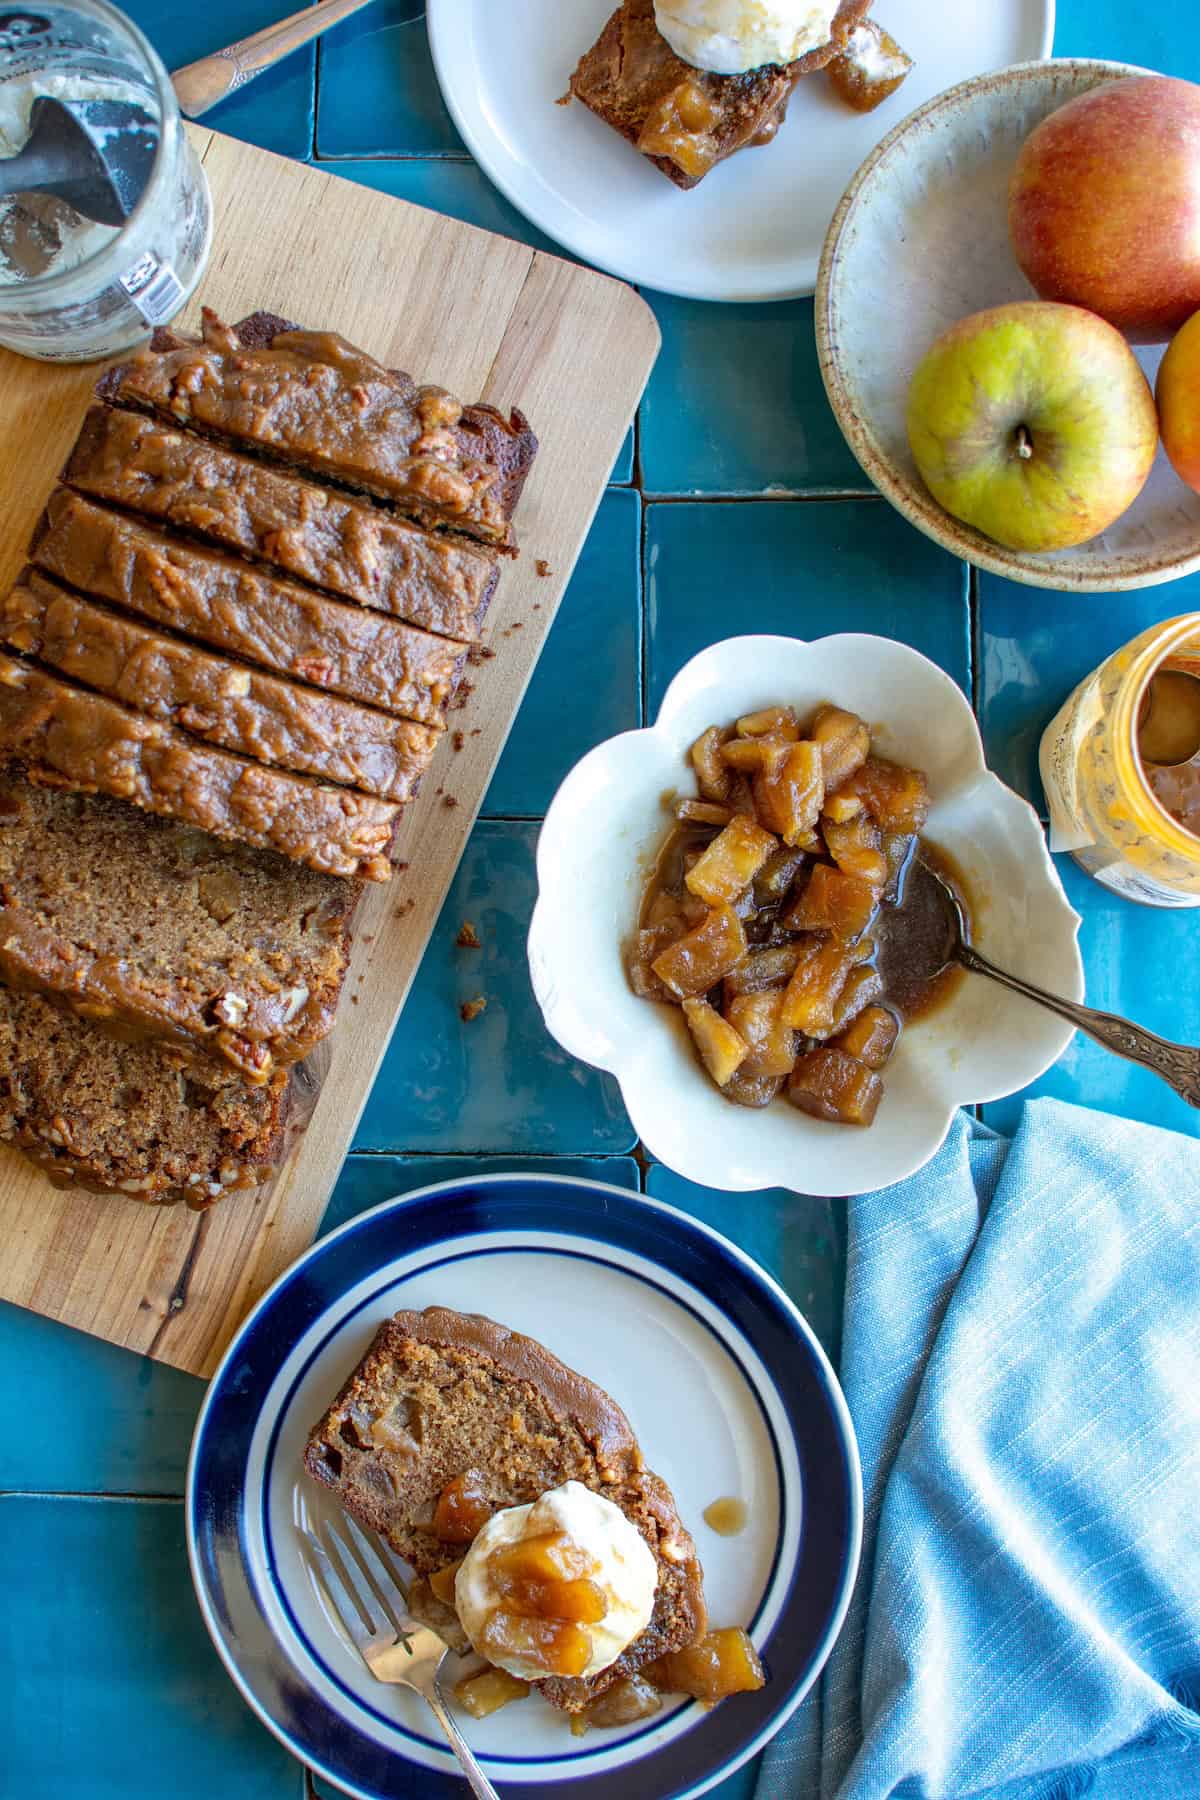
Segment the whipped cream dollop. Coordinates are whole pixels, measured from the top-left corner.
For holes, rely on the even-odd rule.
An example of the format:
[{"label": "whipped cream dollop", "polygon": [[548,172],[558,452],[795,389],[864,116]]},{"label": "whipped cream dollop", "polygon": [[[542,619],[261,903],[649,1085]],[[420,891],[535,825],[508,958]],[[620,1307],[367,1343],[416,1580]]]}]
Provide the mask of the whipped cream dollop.
[{"label": "whipped cream dollop", "polygon": [[786,64],[829,42],[838,0],[655,0],[656,27],[678,57],[696,68],[718,74],[740,74],[768,64]]},{"label": "whipped cream dollop", "polygon": [[569,1481],[532,1504],[508,1508],[496,1513],[480,1531],[457,1572],[454,1598],[459,1619],[472,1645],[497,1666],[528,1682],[545,1678],[548,1668],[520,1656],[500,1654],[487,1640],[486,1628],[496,1613],[505,1611],[505,1600],[490,1564],[493,1553],[524,1540],[557,1534],[589,1559],[588,1579],[599,1588],[607,1604],[603,1619],[579,1625],[588,1635],[592,1653],[581,1678],[589,1678],[608,1668],[647,1627],[653,1609],[658,1573],[655,1558],[635,1526],[615,1504],[576,1481]]}]

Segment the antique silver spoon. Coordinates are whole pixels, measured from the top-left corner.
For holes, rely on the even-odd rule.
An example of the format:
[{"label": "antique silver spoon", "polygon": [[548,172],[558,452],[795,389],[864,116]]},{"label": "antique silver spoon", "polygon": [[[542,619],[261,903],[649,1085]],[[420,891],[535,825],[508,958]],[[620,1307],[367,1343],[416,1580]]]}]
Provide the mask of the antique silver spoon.
[{"label": "antique silver spoon", "polygon": [[1049,993],[993,964],[968,941],[966,921],[958,898],[948,883],[927,863],[918,858],[909,870],[908,883],[927,884],[927,895],[935,898],[945,926],[942,960],[928,971],[931,976],[952,962],[988,977],[1057,1014],[1115,1054],[1150,1069],[1193,1106],[1200,1107],[1200,1048],[1178,1044],[1164,1039],[1122,1017]]}]

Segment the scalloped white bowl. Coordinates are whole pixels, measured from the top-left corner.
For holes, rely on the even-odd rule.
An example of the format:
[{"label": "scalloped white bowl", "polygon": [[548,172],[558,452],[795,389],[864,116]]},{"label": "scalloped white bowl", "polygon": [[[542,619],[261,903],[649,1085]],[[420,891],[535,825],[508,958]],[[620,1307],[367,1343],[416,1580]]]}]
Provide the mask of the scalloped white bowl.
[{"label": "scalloped white bowl", "polygon": [[775,636],[744,636],[712,646],[690,661],[670,684],[654,727],[617,736],[593,750],[568,775],[551,804],[537,846],[538,897],[527,942],[533,987],[549,1031],[571,1055],[616,1075],[632,1121],[650,1153],[684,1177],[714,1188],[741,1191],[777,1186],[817,1195],[852,1194],[892,1184],[922,1167],[941,1145],[957,1106],[1007,1096],[1035,1079],[1060,1056],[1072,1035],[1069,1025],[981,977],[964,976],[948,1003],[905,1031],[885,1076],[886,1092],[874,1125],[865,1131],[814,1120],[780,1099],[764,1110],[741,1109],[725,1101],[697,1065],[680,1010],[635,998],[626,979],[622,946],[635,928],[645,876],[672,821],[663,794],[695,791],[687,751],[704,727],[783,700],[803,711],[831,699],[868,718],[881,754],[926,770],[934,799],[925,835],[952,854],[971,886],[976,945],[1004,967],[1073,999],[1083,998],[1083,971],[1077,944],[1078,918],[1066,900],[1034,810],[987,770],[976,721],[960,689],[936,665],[898,641],[861,634],[841,634],[810,642]]}]

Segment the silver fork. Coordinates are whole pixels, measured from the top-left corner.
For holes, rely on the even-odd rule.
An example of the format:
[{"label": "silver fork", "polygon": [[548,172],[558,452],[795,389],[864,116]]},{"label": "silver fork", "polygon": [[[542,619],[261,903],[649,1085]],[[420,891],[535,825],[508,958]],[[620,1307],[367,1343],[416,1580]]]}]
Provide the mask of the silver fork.
[{"label": "silver fork", "polygon": [[426,1701],[445,1733],[477,1800],[500,1800],[443,1701],[439,1685],[440,1668],[450,1652],[440,1636],[410,1616],[405,1597],[387,1557],[349,1517],[343,1516],[341,1531],[326,1518],[321,1527],[323,1543],[305,1515],[296,1525],[312,1566],[317,1571],[342,1624],[372,1674],[382,1682],[409,1687]]}]

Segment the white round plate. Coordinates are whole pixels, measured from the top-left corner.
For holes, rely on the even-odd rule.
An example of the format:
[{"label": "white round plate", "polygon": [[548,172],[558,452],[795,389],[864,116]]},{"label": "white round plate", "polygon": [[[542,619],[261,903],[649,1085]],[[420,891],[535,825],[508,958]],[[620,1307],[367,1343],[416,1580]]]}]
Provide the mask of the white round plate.
[{"label": "white round plate", "polygon": [[840,198],[860,162],[906,113],[966,77],[1051,53],[1055,0],[978,0],[947,6],[920,0],[879,0],[880,20],[915,60],[915,68],[897,93],[872,113],[856,114],[836,99],[821,72],[801,80],[791,100],[785,124],[771,146],[734,155],[691,192],[682,192],[617,134],[578,103],[558,107],[575,65],[599,34],[616,0],[523,0],[516,8],[487,0],[428,0],[428,25],[433,58],[444,101],[473,156],[505,195],[535,226],[583,259],[627,280],[672,294],[716,301],[763,301],[812,294],[824,235]]},{"label": "white round plate", "polygon": [[[685,1214],[622,1189],[556,1177],[511,1175],[441,1185],[385,1203],[320,1241],[280,1279],[242,1326],[213,1381],[197,1426],[188,1477],[187,1526],[193,1577],[207,1626],[230,1673],[259,1718],[300,1758],[346,1792],[367,1800],[455,1800],[465,1789],[433,1718],[413,1694],[377,1684],[327,1613],[302,1556],[295,1524],[337,1504],[301,1472],[304,1442],[385,1319],[397,1310],[437,1304],[487,1314],[533,1337],[605,1387],[627,1411],[648,1462],[669,1483],[700,1551],[712,1623],[746,1625],[768,1668],[768,1685],[706,1713],[692,1702],[672,1701],[651,1721],[574,1738],[563,1715],[535,1696],[463,1728],[506,1800],[538,1800],[568,1781],[580,1800],[658,1800],[699,1794],[754,1754],[800,1703],[829,1652],[844,1614],[859,1557],[861,1486],[853,1434],[837,1381],[809,1327],[776,1284],[732,1244]],[[722,1539],[702,1522],[704,1508],[727,1493],[746,1500],[750,1520],[741,1535]]]}]

